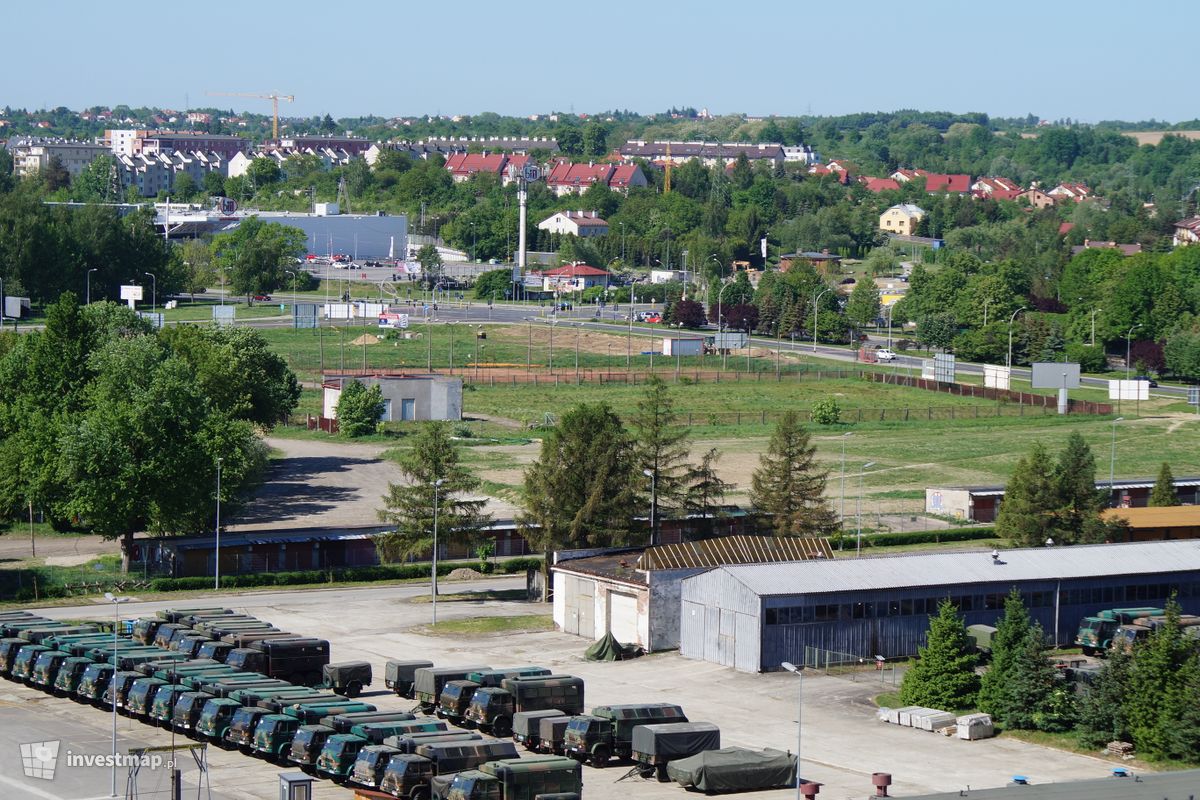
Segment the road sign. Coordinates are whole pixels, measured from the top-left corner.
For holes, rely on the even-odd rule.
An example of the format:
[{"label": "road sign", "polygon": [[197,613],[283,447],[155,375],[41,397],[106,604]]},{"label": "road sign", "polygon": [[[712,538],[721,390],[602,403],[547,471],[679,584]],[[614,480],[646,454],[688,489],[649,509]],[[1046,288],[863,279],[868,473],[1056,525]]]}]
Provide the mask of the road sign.
[{"label": "road sign", "polygon": [[541,170],[537,165],[529,164],[524,167],[523,174],[524,180],[528,182],[535,182],[541,178]]},{"label": "road sign", "polygon": [[143,301],[143,287],[139,285],[122,285],[120,288],[120,299],[128,301]]},{"label": "road sign", "polygon": [[1065,388],[1072,389],[1080,387],[1080,367],[1079,363],[1055,362],[1034,362],[1032,366],[1032,388],[1058,389]]},{"label": "road sign", "polygon": [[221,326],[226,326],[234,324],[236,313],[236,306],[213,306],[212,309],[213,320],[216,325]]},{"label": "road sign", "polygon": [[714,347],[719,350],[741,349],[747,347],[748,343],[748,337],[746,333],[732,332],[723,332],[714,335]]},{"label": "road sign", "polygon": [[1188,392],[1188,403],[1194,406],[1200,407],[1200,387],[1189,387]]}]

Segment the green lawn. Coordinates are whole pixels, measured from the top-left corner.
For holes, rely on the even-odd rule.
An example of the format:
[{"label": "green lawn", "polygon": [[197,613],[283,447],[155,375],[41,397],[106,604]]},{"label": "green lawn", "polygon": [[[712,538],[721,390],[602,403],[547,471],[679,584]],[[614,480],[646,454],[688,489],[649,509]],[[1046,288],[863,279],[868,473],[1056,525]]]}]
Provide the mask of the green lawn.
[{"label": "green lawn", "polygon": [[421,633],[443,635],[504,634],[554,630],[554,624],[552,616],[548,614],[534,614],[530,615],[483,617],[439,622],[436,626],[423,626],[419,629]]}]

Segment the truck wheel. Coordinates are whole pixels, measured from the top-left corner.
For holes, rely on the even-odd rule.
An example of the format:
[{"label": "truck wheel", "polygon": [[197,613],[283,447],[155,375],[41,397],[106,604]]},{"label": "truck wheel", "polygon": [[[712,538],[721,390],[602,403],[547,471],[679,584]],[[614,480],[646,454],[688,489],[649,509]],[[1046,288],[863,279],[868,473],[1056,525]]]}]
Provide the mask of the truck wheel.
[{"label": "truck wheel", "polygon": [[658,782],[667,782],[670,780],[667,771],[666,764],[658,764],[655,770]]},{"label": "truck wheel", "polygon": [[360,695],[363,687],[360,681],[351,681],[345,688],[345,695],[349,698],[354,698]]},{"label": "truck wheel", "polygon": [[1088,646],[1084,646],[1080,648],[1084,655],[1091,656],[1095,655],[1095,648]]},{"label": "truck wheel", "polygon": [[592,766],[595,768],[605,768],[610,758],[610,752],[608,746],[600,745],[595,748],[592,753]]},{"label": "truck wheel", "polygon": [[409,800],[429,800],[429,787],[425,786],[419,786],[412,789],[409,796]]},{"label": "truck wheel", "polygon": [[506,717],[499,717],[492,723],[492,735],[499,738],[504,738],[512,735],[512,722]]}]

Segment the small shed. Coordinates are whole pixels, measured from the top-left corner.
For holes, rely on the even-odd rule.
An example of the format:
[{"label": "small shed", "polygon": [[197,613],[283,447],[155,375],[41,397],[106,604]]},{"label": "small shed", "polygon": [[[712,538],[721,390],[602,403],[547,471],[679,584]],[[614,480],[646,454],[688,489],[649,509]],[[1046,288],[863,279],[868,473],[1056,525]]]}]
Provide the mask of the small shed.
[{"label": "small shed", "polygon": [[662,347],[662,355],[667,356],[702,356],[704,341],[703,337],[664,337]]},{"label": "small shed", "polygon": [[348,382],[356,380],[369,387],[380,386],[385,406],[380,422],[397,421],[462,420],[462,378],[428,374],[373,374],[363,376],[341,375],[326,375],[323,382],[323,417],[336,420],[336,409],[343,388]]}]

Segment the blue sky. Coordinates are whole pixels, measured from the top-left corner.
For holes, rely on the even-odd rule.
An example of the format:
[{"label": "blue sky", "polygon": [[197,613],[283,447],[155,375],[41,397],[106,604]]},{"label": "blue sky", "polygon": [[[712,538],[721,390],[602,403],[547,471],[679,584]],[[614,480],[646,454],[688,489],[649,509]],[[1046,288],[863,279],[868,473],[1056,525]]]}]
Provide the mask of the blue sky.
[{"label": "blue sky", "polygon": [[269,102],[205,97],[205,91],[280,91],[297,97],[280,112],[342,116],[496,112],[522,115],[555,110],[589,112],[618,108],[650,113],[674,106],[706,107],[715,113],[831,114],[909,108],[1085,120],[1155,118],[1174,121],[1200,117],[1190,86],[1194,2],[1163,0],[1144,4],[1101,0],[920,0],[910,3],[857,0],[820,4],[803,0],[542,2],[364,0],[342,3],[313,2],[218,4],[162,3],[143,13],[130,6],[66,1],[60,4],[5,4],[6,30],[38,33],[6,37],[0,104],[26,108],[128,104],[176,108],[216,105],[269,112]]}]

